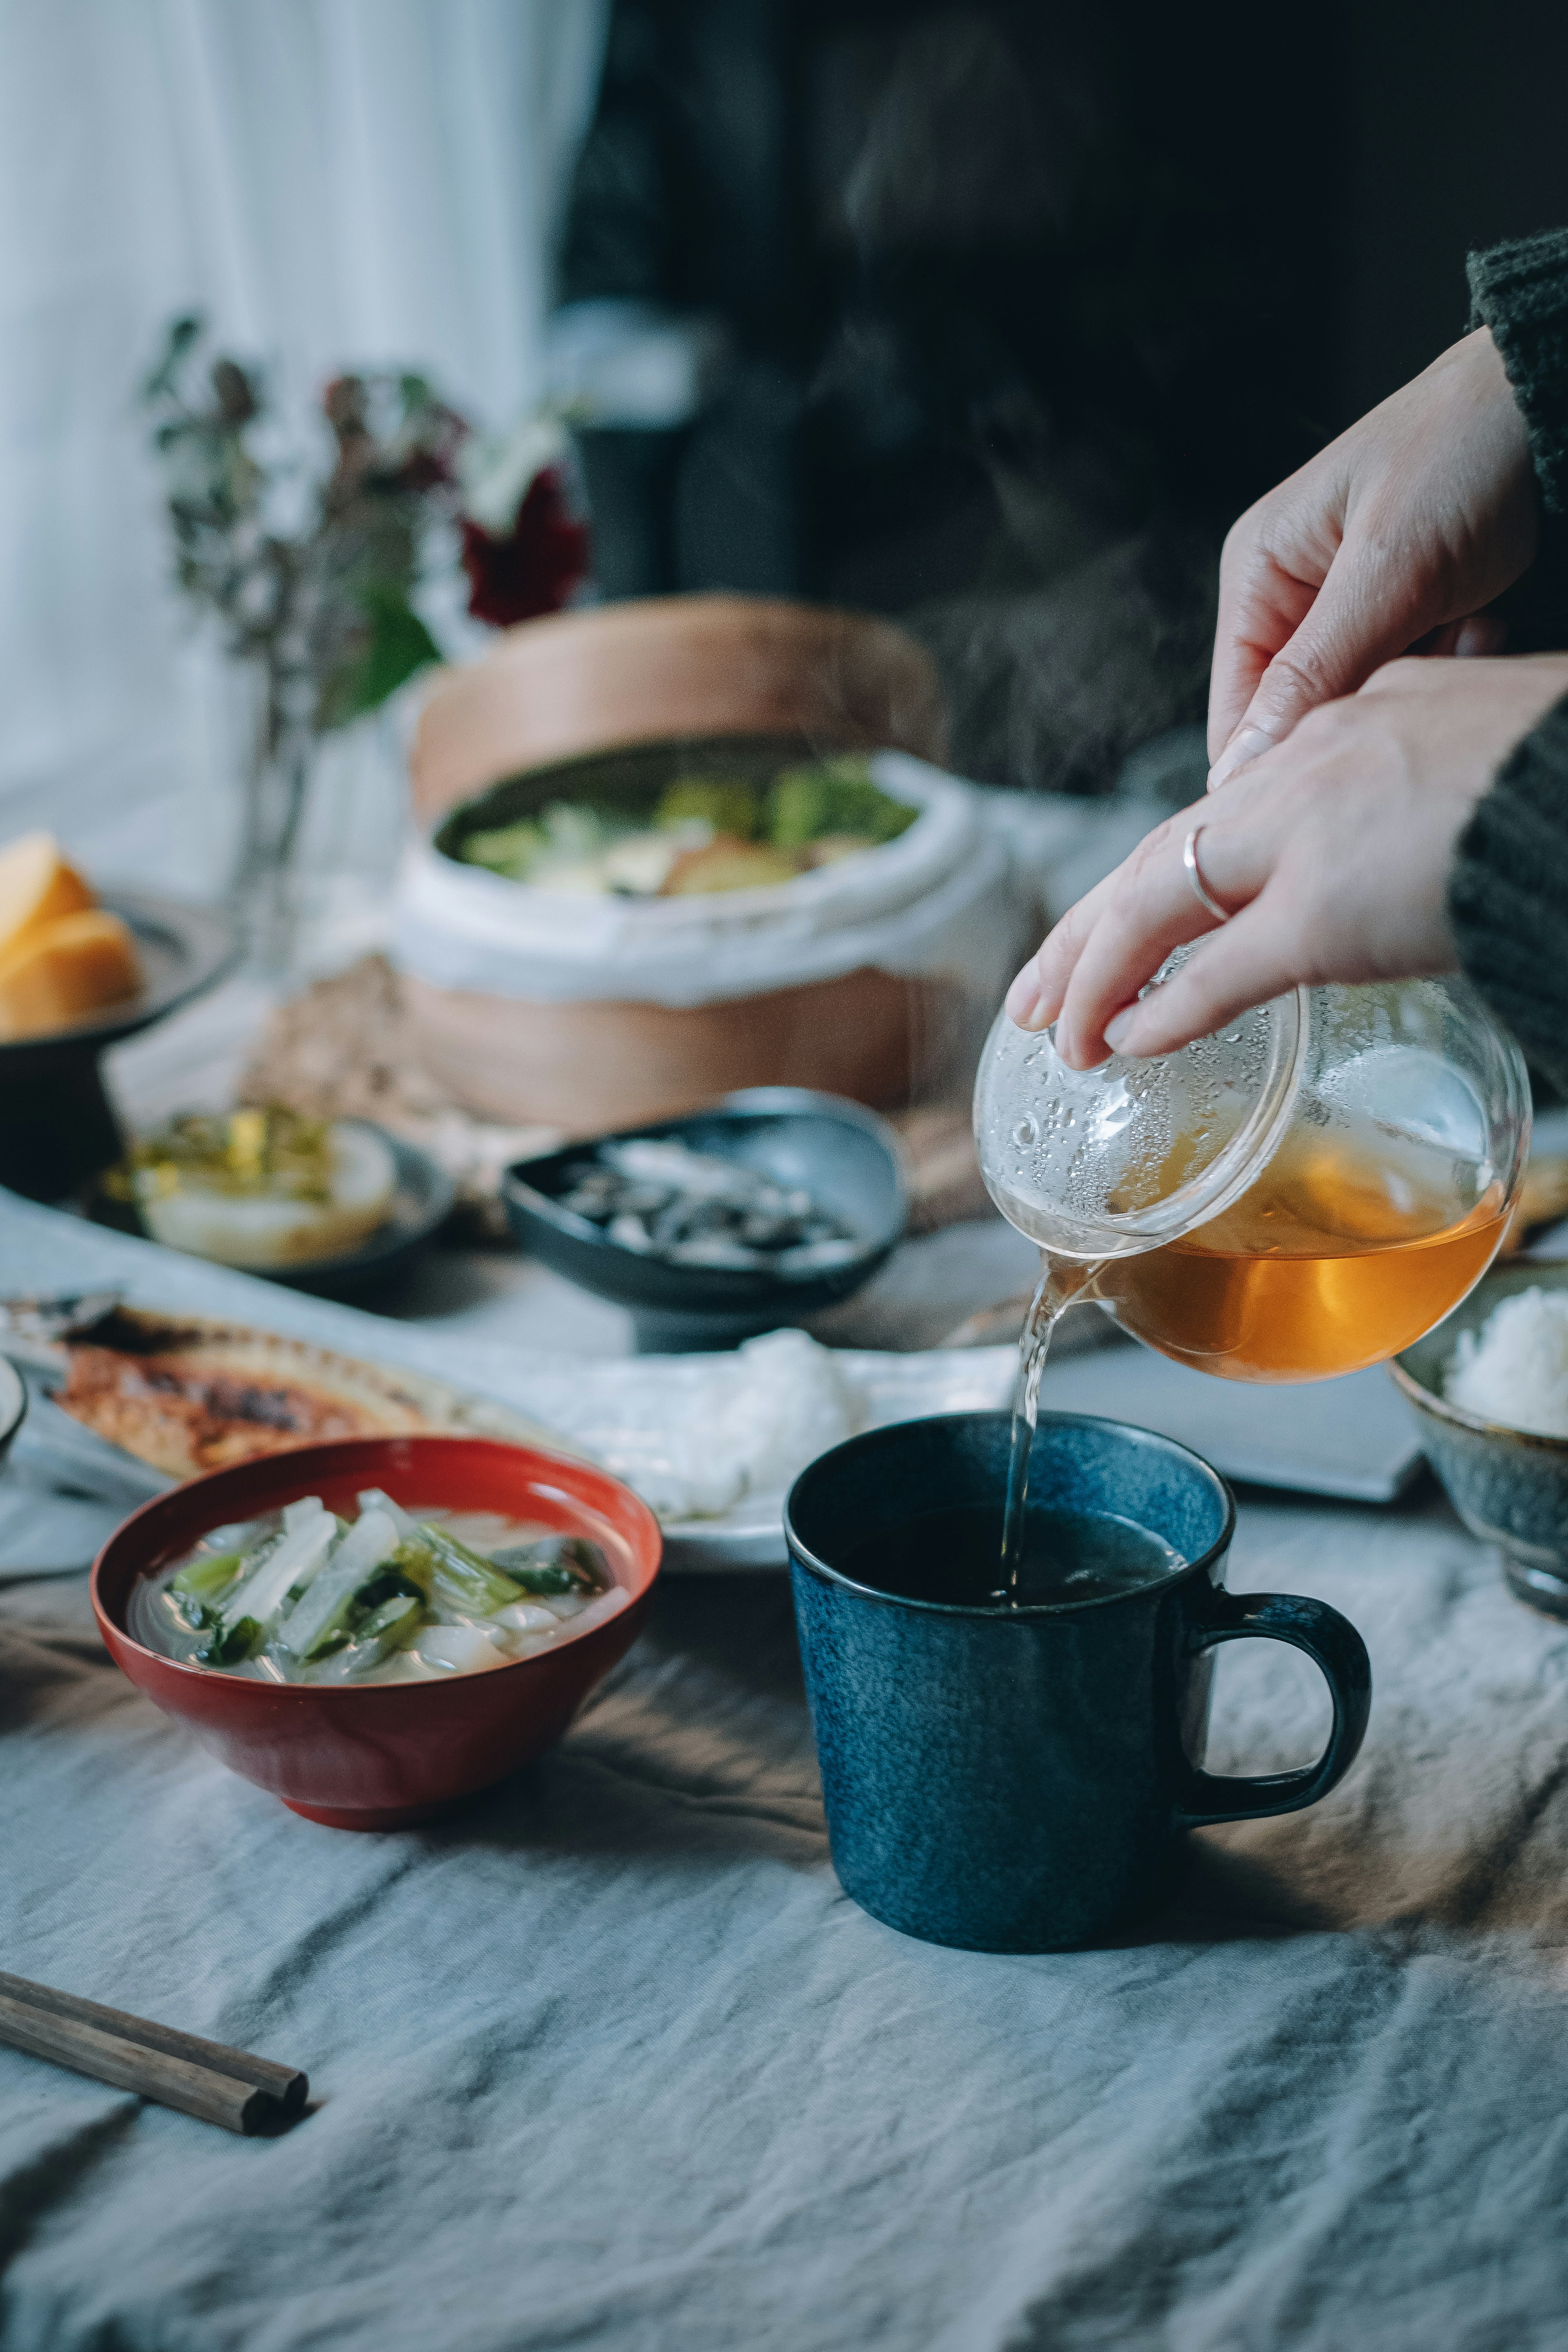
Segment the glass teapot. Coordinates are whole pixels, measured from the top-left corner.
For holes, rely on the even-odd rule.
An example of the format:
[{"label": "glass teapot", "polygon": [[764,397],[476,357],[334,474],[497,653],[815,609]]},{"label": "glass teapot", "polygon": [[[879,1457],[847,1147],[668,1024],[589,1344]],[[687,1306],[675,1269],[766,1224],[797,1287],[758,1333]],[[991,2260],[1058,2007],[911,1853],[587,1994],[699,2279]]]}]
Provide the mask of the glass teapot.
[{"label": "glass teapot", "polygon": [[1332,1377],[1397,1354],[1444,1318],[1486,1270],[1501,1242],[1528,1156],[1531,1096],[1520,1051],[1462,979],[1295,991],[1171,1055],[1143,1061],[1117,1058],[1081,1074],[1059,1059],[1051,1033],[1024,1033],[1000,1013],[981,1056],[973,1119],[983,1180],[1001,1213],[1055,1260],[1094,1269],[1089,1288],[1130,1332],[1172,1358],[1228,1379],[1284,1381]]}]

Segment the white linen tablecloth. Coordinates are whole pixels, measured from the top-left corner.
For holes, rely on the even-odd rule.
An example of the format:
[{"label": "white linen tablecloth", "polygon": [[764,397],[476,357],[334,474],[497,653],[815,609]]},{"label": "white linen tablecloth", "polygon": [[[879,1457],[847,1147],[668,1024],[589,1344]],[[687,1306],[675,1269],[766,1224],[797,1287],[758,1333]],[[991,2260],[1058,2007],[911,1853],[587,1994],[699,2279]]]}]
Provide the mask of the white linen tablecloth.
[{"label": "white linen tablecloth", "polygon": [[[0,2048],[0,2343],[22,2352],[519,2352],[573,2345],[632,2352],[1533,2352],[1568,2340],[1568,1631],[1513,1602],[1490,1560],[1433,1496],[1390,1513],[1337,1505],[1245,1504],[1229,1583],[1321,1594],[1363,1629],[1376,1680],[1368,1747],[1343,1788],[1305,1815],[1199,1834],[1177,1898],[1112,1949],[1030,1959],[957,1954],[908,1941],[857,1911],[831,1874],[784,1576],[667,1580],[647,1633],[551,1757],[434,1828],[363,1836],[312,1826],[219,1767],[126,1684],[98,1645],[81,1578],[27,1580],[93,1538],[92,1507],[0,1487],[0,1758],[5,1802],[0,1966],[305,2066],[318,2105],[285,2137],[247,2143]],[[1304,1759],[1322,1739],[1327,1705],[1305,1661],[1255,1642],[1220,1654],[1210,1768],[1264,1771]],[[36,1213],[0,1204],[0,1291],[47,1228]],[[339,1313],[270,1293],[293,1320]]]}]

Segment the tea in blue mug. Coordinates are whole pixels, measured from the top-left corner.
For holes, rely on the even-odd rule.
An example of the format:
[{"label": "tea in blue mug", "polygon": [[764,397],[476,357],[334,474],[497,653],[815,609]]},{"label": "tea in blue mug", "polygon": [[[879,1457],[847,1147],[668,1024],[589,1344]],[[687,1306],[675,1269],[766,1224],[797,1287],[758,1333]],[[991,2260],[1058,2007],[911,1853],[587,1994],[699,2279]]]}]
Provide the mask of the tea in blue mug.
[{"label": "tea in blue mug", "polygon": [[[846,1892],[880,1920],[925,1940],[972,1949],[1039,1953],[1113,1937],[1168,1890],[1190,1827],[1295,1811],[1328,1794],[1355,1761],[1370,1712],[1371,1668],[1359,1633],[1326,1603],[1299,1596],[1227,1593],[1223,1579],[1236,1514],[1226,1481],[1188,1448],[1129,1424],[1070,1414],[1041,1414],[1034,1444],[1027,1541],[1017,1594],[1003,1585],[999,1551],[1011,1433],[1006,1412],[945,1415],[867,1433],[828,1452],[797,1478],[785,1512],[796,1615],[834,1865]],[[1215,1777],[1203,1769],[1214,1647],[1249,1635],[1282,1640],[1311,1655],[1329,1683],[1334,1722],[1323,1757],[1305,1769],[1258,1777]]]}]

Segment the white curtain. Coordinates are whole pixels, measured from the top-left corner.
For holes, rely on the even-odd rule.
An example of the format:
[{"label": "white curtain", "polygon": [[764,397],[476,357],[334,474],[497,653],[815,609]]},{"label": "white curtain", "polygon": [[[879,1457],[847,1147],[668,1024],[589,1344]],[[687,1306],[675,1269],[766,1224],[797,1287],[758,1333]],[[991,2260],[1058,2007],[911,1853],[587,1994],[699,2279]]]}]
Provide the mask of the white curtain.
[{"label": "white curtain", "polygon": [[134,390],[172,315],[199,308],[235,354],[263,358],[285,408],[297,414],[326,374],[355,363],[418,363],[478,423],[499,428],[537,395],[560,196],[597,87],[605,0],[0,0],[0,840],[41,821],[91,849],[99,871],[201,890],[219,880],[233,822],[215,665],[168,585],[168,550]]}]

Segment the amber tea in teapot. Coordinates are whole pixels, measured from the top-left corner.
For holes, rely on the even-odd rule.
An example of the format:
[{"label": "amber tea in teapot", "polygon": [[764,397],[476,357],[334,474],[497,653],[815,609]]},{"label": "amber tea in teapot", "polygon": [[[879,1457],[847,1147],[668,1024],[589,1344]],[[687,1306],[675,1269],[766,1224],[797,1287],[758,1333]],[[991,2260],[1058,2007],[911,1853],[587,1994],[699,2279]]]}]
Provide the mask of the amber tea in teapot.
[{"label": "amber tea in teapot", "polygon": [[1295,1135],[1286,1139],[1257,1184],[1236,1204],[1195,1232],[1145,1254],[1109,1260],[1100,1271],[1096,1290],[1125,1328],[1165,1354],[1226,1378],[1260,1381],[1328,1377],[1383,1360],[1415,1342],[1464,1297],[1495,1255],[1506,1216],[1503,1186],[1495,1175],[1477,1201],[1440,1155],[1406,1151],[1397,1160]]},{"label": "amber tea in teapot", "polygon": [[1412,1344],[1464,1297],[1497,1252],[1520,1180],[1529,1138],[1529,1088],[1519,1053],[1463,981],[1424,981],[1387,986],[1301,991],[1170,1056],[1073,1072],[1059,1060],[1050,1035],[1023,1033],[999,1016],[976,1087],[976,1132],[985,1181],[1004,1215],[1041,1244],[1052,1264],[1077,1267],[1073,1289],[1099,1297],[1130,1332],[1175,1359],[1227,1378],[1272,1381],[1326,1378],[1381,1360]]}]

